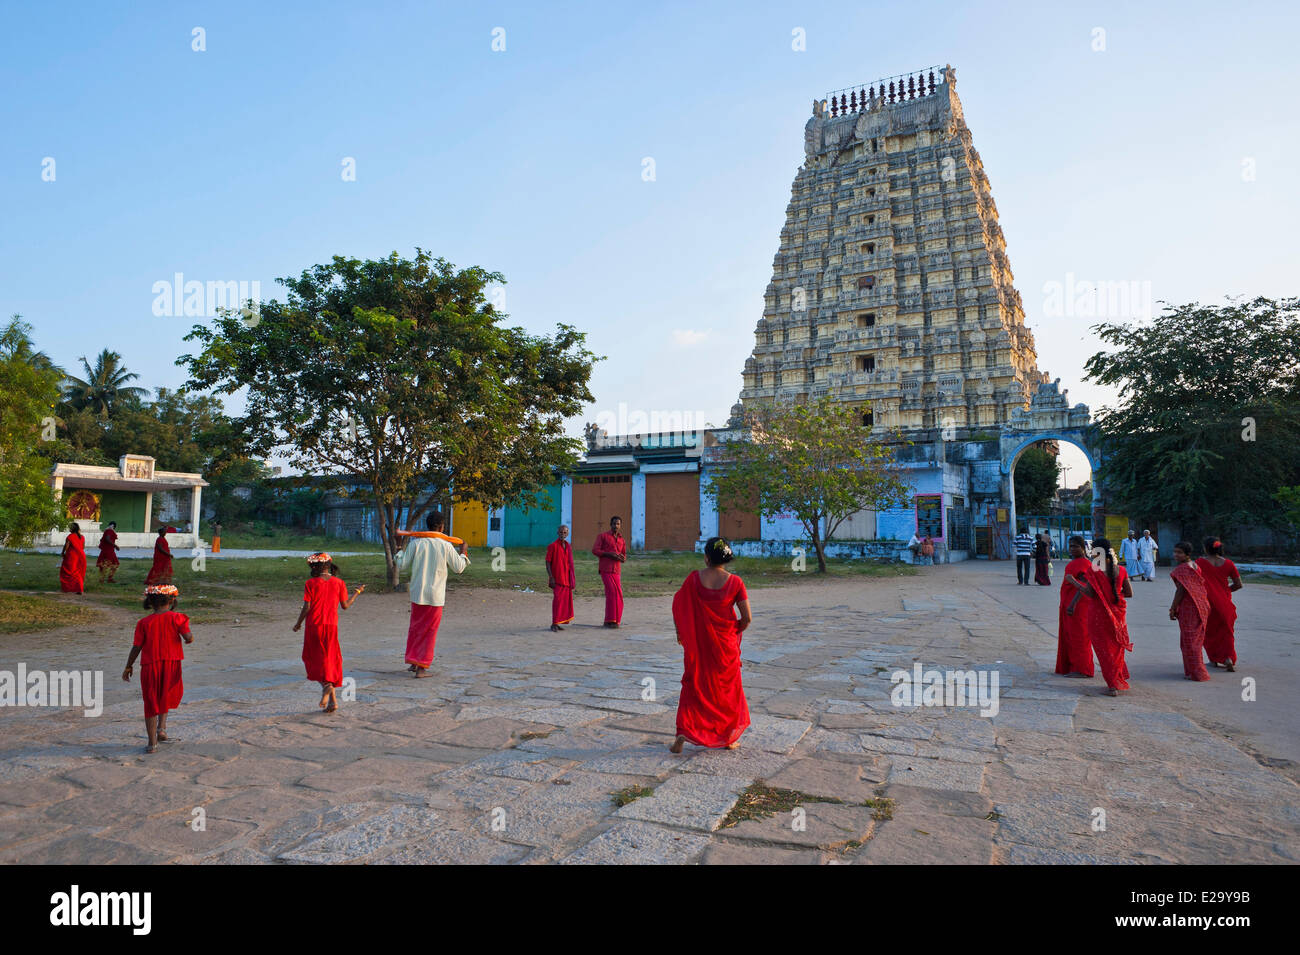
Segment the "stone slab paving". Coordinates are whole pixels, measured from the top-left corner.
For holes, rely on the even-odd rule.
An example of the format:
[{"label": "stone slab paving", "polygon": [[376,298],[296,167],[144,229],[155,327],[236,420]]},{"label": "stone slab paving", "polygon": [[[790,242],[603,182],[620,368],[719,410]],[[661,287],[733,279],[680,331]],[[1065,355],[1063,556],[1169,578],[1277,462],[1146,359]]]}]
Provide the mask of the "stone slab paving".
[{"label": "stone slab paving", "polygon": [[[753,721],[738,751],[697,749],[671,755],[680,660],[663,598],[630,599],[622,631],[601,629],[597,601],[578,601],[579,625],[551,634],[546,596],[456,587],[451,596],[431,680],[412,681],[401,663],[407,607],[401,595],[366,595],[365,614],[343,617],[344,660],[356,694],[334,715],[323,714],[294,654],[293,601],[241,627],[199,627],[185,666],[186,702],[168,721],[175,740],[144,756],[138,687],[117,681],[135,615],[112,611],[118,629],[95,637],[63,632],[3,638],[0,669],[103,669],[107,687],[102,716],[52,708],[0,707],[0,863],[510,864],[1288,863],[1300,860],[1300,804],[1293,763],[1242,728],[1253,711],[1207,714],[1152,678],[1120,700],[1099,696],[1100,681],[1064,680],[1050,673],[1056,639],[1022,604],[1032,598],[995,575],[1006,568],[936,568],[902,581],[840,580],[752,590],[756,621],[743,643],[744,679]],[[896,707],[893,675],[921,671],[998,672],[997,715],[953,703]],[[757,782],[801,793],[796,809],[726,824],[741,792]],[[644,793],[620,808],[613,793]],[[1055,594],[1043,593],[1044,616],[1054,613]],[[1157,638],[1138,623],[1135,643]],[[1276,587],[1270,601],[1300,600]],[[72,639],[80,658],[65,659]]]}]

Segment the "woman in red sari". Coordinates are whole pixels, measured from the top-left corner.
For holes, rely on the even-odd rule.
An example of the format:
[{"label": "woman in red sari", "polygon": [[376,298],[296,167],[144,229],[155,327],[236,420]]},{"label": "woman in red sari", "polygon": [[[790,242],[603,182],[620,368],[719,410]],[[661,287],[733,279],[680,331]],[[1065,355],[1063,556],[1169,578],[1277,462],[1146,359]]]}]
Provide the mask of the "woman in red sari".
[{"label": "woman in red sari", "polygon": [[59,572],[61,591],[70,593],[84,594],[85,578],[87,563],[85,553],[85,541],[77,523],[70,523],[69,532],[62,549]]},{"label": "woman in red sari", "polygon": [[[1055,672],[1069,677],[1090,678],[1094,676],[1093,652],[1090,623],[1091,606],[1087,604],[1080,608],[1081,601],[1096,601],[1098,591],[1088,580],[1092,565],[1086,554],[1085,540],[1080,536],[1072,536],[1068,543],[1070,559],[1063,572],[1058,612],[1058,654]],[[1040,539],[1038,547],[1046,546]]]},{"label": "woman in red sari", "polygon": [[293,629],[295,633],[306,623],[302,656],[308,680],[318,682],[323,690],[319,707],[329,714],[339,709],[335,690],[342,682],[342,661],[338,635],[339,609],[348,610],[365,588],[360,586],[349,598],[347,586],[338,575],[338,569],[328,553],[321,552],[307,557],[311,575],[304,588],[303,606]]},{"label": "woman in red sari", "polygon": [[1229,672],[1234,672],[1237,657],[1235,650],[1235,624],[1237,613],[1231,594],[1243,587],[1239,572],[1231,560],[1223,556],[1223,546],[1218,537],[1207,537],[1203,543],[1205,555],[1196,560],[1206,585],[1210,613],[1206,628],[1204,649],[1213,667],[1222,667]]},{"label": "woman in red sari", "polygon": [[146,579],[146,584],[160,584],[171,583],[173,575],[172,560],[172,555],[166,538],[166,534],[175,530],[167,525],[158,529],[153,558],[153,563]]},{"label": "woman in red sari", "polygon": [[1107,695],[1116,696],[1129,690],[1129,674],[1124,653],[1133,649],[1129,636],[1126,619],[1126,598],[1132,598],[1133,592],[1126,571],[1119,566],[1109,539],[1098,538],[1093,542],[1094,560],[1084,574],[1096,596],[1088,605],[1090,611],[1088,625],[1090,640],[1108,687]]},{"label": "woman in red sari", "polygon": [[1210,678],[1203,659],[1206,627],[1211,611],[1205,578],[1201,568],[1193,561],[1191,544],[1180,541],[1174,548],[1174,565],[1170,573],[1177,589],[1169,613],[1170,619],[1179,621],[1180,640],[1186,680],[1206,681]]},{"label": "woman in red sari", "polygon": [[1034,555],[1036,571],[1035,576],[1035,583],[1044,586],[1051,586],[1050,568],[1051,546],[1045,534],[1036,537]]},{"label": "woman in red sari", "polygon": [[724,565],[735,557],[725,539],[714,537],[705,544],[706,569],[691,573],[673,599],[673,614],[678,640],[684,651],[684,669],[676,721],[677,736],[669,750],[679,754],[686,742],[705,747],[734,749],[751,720],[742,687],[740,650],[741,636],[752,620],[747,592],[740,577],[727,571]]},{"label": "woman in red sari", "polygon": [[117,543],[116,522],[110,522],[102,532],[99,544],[100,551],[96,564],[101,583],[114,583],[114,577],[120,565],[117,555],[118,548]]}]

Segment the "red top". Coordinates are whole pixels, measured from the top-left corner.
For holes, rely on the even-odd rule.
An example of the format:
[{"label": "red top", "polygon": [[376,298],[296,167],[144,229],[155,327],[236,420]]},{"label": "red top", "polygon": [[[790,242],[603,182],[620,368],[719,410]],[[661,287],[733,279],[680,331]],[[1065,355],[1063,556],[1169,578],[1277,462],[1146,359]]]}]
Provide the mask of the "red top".
[{"label": "red top", "polygon": [[567,541],[562,541],[557,539],[548,546],[545,557],[549,572],[556,585],[562,587],[574,587],[575,583],[574,563],[571,545]]},{"label": "red top", "polygon": [[182,660],[184,656],[181,636],[190,630],[188,616],[171,610],[159,613],[151,613],[138,621],[134,634],[134,646],[143,648],[139,658],[143,666],[160,662]]},{"label": "red top", "polygon": [[303,599],[310,604],[306,620],[308,626],[317,629],[324,627],[337,627],[340,604],[346,602],[348,594],[346,585],[341,578],[332,575],[309,578],[305,583]]},{"label": "red top", "polygon": [[[626,537],[616,536],[611,532],[603,532],[597,537],[592,549],[592,553],[598,556],[602,553],[614,552],[625,557],[627,552]],[[599,573],[620,573],[621,562],[610,557],[600,556],[599,563]]]},{"label": "red top", "polygon": [[1224,558],[1222,564],[1217,566],[1207,558],[1201,557],[1196,560],[1203,572],[1217,574],[1226,583],[1239,576],[1239,571],[1230,559]]},{"label": "red top", "polygon": [[111,528],[102,531],[100,542],[100,550],[101,554],[105,554],[112,555],[117,549],[116,545],[117,533]]}]

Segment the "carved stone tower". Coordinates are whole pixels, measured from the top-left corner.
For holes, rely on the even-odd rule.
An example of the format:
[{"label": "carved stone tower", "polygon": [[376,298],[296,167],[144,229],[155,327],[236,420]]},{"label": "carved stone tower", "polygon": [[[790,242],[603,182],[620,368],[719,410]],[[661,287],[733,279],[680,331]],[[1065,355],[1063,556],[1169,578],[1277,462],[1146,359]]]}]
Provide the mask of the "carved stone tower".
[{"label": "carved stone tower", "polygon": [[1010,268],[989,183],[963,117],[952,68],[882,80],[864,88],[840,91],[816,102],[805,130],[806,159],[796,176],[752,357],[746,360],[741,404],[774,400],[802,402],[828,395],[861,408],[865,425],[906,430],[1000,428],[1029,404],[1029,395],[1043,379]]}]

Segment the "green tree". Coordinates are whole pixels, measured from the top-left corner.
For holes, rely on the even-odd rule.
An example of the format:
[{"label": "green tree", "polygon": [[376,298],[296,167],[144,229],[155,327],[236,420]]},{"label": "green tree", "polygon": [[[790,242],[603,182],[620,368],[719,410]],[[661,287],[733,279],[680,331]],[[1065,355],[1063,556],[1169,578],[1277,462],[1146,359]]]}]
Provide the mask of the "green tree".
[{"label": "green tree", "polygon": [[84,356],[80,358],[86,378],[67,376],[64,388],[64,397],[69,407],[75,410],[89,410],[102,420],[107,420],[122,402],[134,398],[140,398],[146,394],[145,388],[127,386],[127,382],[140,378],[137,374],[127,371],[121,362],[121,355],[105,348],[97,357],[93,369]]},{"label": "green tree", "polygon": [[826,572],[825,547],[839,525],[861,510],[879,510],[903,504],[912,490],[889,465],[893,455],[890,447],[869,438],[861,423],[861,410],[824,398],[812,404],[764,404],[745,409],[745,437],[724,443],[719,468],[712,471],[704,486],[721,510],[752,508],[756,500],[760,514],[770,517],[789,512],[799,520],[817,555],[818,573]]},{"label": "green tree", "polygon": [[48,459],[37,453],[40,443],[53,437],[55,430],[54,408],[58,398],[61,373],[46,360],[41,362],[30,340],[31,327],[15,316],[0,332],[0,544],[11,547],[29,545],[36,534],[67,525],[63,510],[48,481],[50,470]]},{"label": "green tree", "polygon": [[1016,462],[1013,476],[1017,515],[1043,515],[1048,513],[1057,488],[1060,469],[1057,457],[1040,445],[1034,445],[1024,451]]},{"label": "green tree", "polygon": [[1300,484],[1300,311],[1300,299],[1273,300],[1261,297],[1217,307],[1191,304],[1168,308],[1151,322],[1098,325],[1094,331],[1114,350],[1094,354],[1085,365],[1088,379],[1119,389],[1118,402],[1097,413],[1105,457],[1100,472],[1113,502],[1127,512],[1179,521],[1190,539],[1244,525],[1281,526],[1285,521],[1272,495],[1280,487]]},{"label": "green tree", "polygon": [[1285,524],[1290,526],[1295,531],[1300,531],[1300,486],[1280,487],[1273,496],[1274,500],[1279,504],[1282,510],[1282,519]]},{"label": "green tree", "polygon": [[196,326],[187,338],[201,344],[200,354],[181,356],[194,388],[212,388],[224,395],[246,388],[246,410],[235,422],[260,456],[281,449],[293,466],[309,473],[364,480],[370,487],[378,512],[390,583],[397,585],[398,522],[405,512],[407,528],[453,495],[492,506],[537,503],[536,491],[576,464],[581,443],[564,435],[563,422],[593,400],[587,386],[595,356],[585,349],[585,335],[563,324],[552,337],[530,337],[523,329],[500,324],[505,317],[486,298],[486,286],[505,281],[500,274],[473,267],[460,270],[418,248],[415,259],[361,260],[341,257],[279,281],[287,290],[287,302],[262,301],[255,320],[227,310],[210,326]]}]

